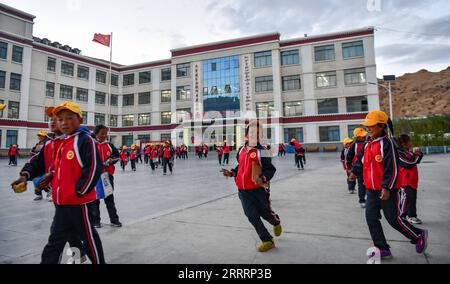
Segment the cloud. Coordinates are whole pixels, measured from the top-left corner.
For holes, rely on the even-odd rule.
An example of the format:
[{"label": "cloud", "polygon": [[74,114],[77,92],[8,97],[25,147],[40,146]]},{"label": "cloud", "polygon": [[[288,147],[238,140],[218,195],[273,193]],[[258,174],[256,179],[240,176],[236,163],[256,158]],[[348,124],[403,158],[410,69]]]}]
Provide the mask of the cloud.
[{"label": "cloud", "polygon": [[393,44],[389,45],[383,46],[377,49],[377,56],[385,61],[390,64],[401,64],[405,65],[409,64],[430,63],[430,64],[437,63],[441,63],[450,62],[450,45],[444,44]]}]

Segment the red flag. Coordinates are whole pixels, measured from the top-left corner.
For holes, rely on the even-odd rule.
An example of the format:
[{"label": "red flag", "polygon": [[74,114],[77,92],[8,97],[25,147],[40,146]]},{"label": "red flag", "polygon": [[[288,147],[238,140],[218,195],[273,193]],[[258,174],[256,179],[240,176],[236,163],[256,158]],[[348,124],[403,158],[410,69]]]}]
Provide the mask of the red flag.
[{"label": "red flag", "polygon": [[95,33],[93,41],[109,47],[110,47],[111,36],[109,35],[104,35],[99,33]]}]

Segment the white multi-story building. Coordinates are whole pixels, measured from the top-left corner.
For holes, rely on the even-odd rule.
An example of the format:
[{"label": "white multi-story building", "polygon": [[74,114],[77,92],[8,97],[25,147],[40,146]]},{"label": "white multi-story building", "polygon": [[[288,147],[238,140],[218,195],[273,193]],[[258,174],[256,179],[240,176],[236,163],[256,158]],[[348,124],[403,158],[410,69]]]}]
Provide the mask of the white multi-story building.
[{"label": "white multi-story building", "polygon": [[111,96],[109,100],[109,62],[79,54],[80,50],[48,40],[33,37],[34,16],[0,3],[0,103],[7,103],[7,108],[0,113],[0,148],[5,148],[12,144],[18,144],[20,148],[30,148],[35,144],[37,131],[47,128],[45,108],[70,100],[79,104],[82,109],[85,123],[89,126],[105,124],[111,127],[112,142],[118,145],[141,141],[158,141],[172,139],[176,144],[198,142],[213,143],[227,139],[233,144],[240,145],[243,139],[243,118],[249,116],[248,112],[254,112],[257,117],[268,119],[266,136],[271,143],[286,142],[294,137],[308,145],[327,144],[337,144],[355,128],[368,111],[379,108],[378,87],[366,83],[377,81],[374,48],[374,29],[369,28],[281,41],[279,32],[171,50],[172,58],[128,66],[112,63]]}]

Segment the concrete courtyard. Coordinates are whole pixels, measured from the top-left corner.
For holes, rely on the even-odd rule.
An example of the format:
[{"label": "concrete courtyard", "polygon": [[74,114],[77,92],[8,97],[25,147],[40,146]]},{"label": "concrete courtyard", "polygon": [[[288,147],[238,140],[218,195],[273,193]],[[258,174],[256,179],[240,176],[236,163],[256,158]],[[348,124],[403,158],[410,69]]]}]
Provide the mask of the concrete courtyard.
[{"label": "concrete courtyard", "polygon": [[[98,230],[102,240],[107,263],[132,263],[225,264],[232,263],[255,264],[302,263],[367,263],[366,251],[372,244],[364,216],[364,209],[359,208],[357,196],[347,194],[345,174],[339,162],[339,153],[320,153],[308,155],[306,169],[299,172],[294,166],[293,157],[273,158],[277,171],[272,184],[272,207],[281,218],[284,232],[276,241],[276,248],[267,253],[257,253],[256,248],[260,241],[244,214],[232,179],[227,179],[221,176],[216,154],[212,152],[208,160],[199,160],[191,155],[188,161],[176,161],[174,175],[163,176],[160,168],[153,174],[149,167],[138,163],[137,172],[116,170],[115,180],[116,186],[115,197],[118,213],[124,226],[118,229],[110,226],[105,204],[101,203],[102,222],[104,226]],[[418,214],[425,224],[418,226],[429,229],[429,245],[426,255],[417,255],[413,245],[383,220],[384,231],[392,248],[394,259],[382,263],[410,263],[419,264],[450,263],[450,187],[450,155],[434,155],[425,157],[419,169],[420,179],[418,198]],[[14,194],[9,185],[16,177],[25,160],[19,160],[19,167],[9,167],[6,160],[0,160],[0,263],[39,263],[42,250],[46,243],[54,211],[53,205],[45,200],[33,201],[34,196],[32,183],[28,183],[28,191],[22,194]],[[231,154],[228,168],[235,164],[235,155]]]}]

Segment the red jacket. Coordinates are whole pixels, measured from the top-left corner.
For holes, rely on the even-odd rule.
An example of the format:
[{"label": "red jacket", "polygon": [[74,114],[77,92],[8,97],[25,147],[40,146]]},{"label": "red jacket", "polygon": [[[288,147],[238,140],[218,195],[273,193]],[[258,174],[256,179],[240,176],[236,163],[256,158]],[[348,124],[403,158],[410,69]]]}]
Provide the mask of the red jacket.
[{"label": "red jacket", "polygon": [[111,158],[112,162],[108,165],[103,167],[103,171],[107,172],[110,174],[108,175],[113,175],[115,171],[115,168],[114,164],[118,161],[119,157],[119,153],[115,146],[112,144],[108,142],[104,142],[102,143],[98,143],[97,145],[97,149],[100,156],[101,162],[104,163],[110,158]]},{"label": "red jacket", "polygon": [[136,150],[131,150],[130,153],[130,160],[135,160],[137,157]]},{"label": "red jacket", "polygon": [[264,182],[269,182],[275,174],[276,169],[271,162],[271,157],[267,149],[262,147],[260,144],[256,147],[244,146],[238,152],[237,156],[238,162],[238,166],[233,170],[235,177],[235,182],[238,189],[244,191],[253,190],[261,188],[261,186],[255,184],[252,180],[252,164],[254,163],[262,167],[262,172],[261,177]]},{"label": "red jacket", "polygon": [[149,149],[151,148],[147,146],[144,151],[145,156],[146,155],[150,154],[151,149]]},{"label": "red jacket", "polygon": [[126,164],[127,162],[128,154],[127,150],[122,150],[120,153],[120,160],[124,163]]},{"label": "red jacket", "polygon": [[53,201],[58,205],[82,205],[96,200],[96,196],[95,187],[102,171],[102,165],[97,150],[96,143],[91,136],[81,130],[65,138],[56,154],[54,165],[55,175],[51,183]]},{"label": "red jacket", "polygon": [[155,148],[151,150],[150,159],[153,159],[158,157],[158,150]]},{"label": "red jacket", "polygon": [[418,180],[419,180],[417,164],[421,162],[423,155],[416,155],[408,150],[398,150],[400,163],[398,182],[399,187],[404,188],[409,187],[417,191],[418,185]]},{"label": "red jacket", "polygon": [[348,156],[349,150],[349,149],[344,147],[344,148],[341,153],[340,159],[344,169],[346,172],[350,169],[352,168],[349,168],[346,162]]},{"label": "red jacket", "polygon": [[223,147],[219,146],[217,148],[217,152],[219,156],[222,156],[224,152]]},{"label": "red jacket", "polygon": [[230,147],[227,145],[226,144],[223,148],[223,150],[225,154],[229,154],[230,152]]},{"label": "red jacket", "polygon": [[168,159],[172,158],[172,152],[171,148],[167,147],[168,148],[164,148],[163,153],[163,158],[168,158]]},{"label": "red jacket", "polygon": [[8,155],[11,156],[16,156],[17,154],[17,148],[15,147],[11,147],[8,152]]}]

